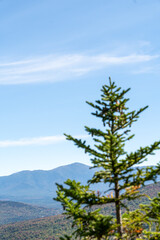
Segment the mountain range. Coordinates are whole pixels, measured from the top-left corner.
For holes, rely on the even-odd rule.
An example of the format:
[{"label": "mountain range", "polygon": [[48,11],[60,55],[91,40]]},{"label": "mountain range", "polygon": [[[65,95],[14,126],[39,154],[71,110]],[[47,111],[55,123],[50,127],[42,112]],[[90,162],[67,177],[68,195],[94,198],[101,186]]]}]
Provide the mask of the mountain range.
[{"label": "mountain range", "polygon": [[[46,171],[41,170],[31,171],[24,171],[13,174],[9,176],[1,177],[0,178],[0,225],[5,224],[38,218],[46,217],[57,214],[61,213],[62,209],[60,204],[52,200],[56,195],[56,182],[61,183],[65,181],[69,178],[81,182],[82,184],[86,184],[87,180],[91,178],[96,170],[97,169],[88,169],[91,167],[80,163],[76,163],[64,166],[52,170]],[[144,188],[141,189],[141,191],[153,198],[160,190],[160,181],[158,184],[154,184],[148,185]],[[97,189],[101,191],[108,189],[108,184],[95,184],[95,187],[93,184],[93,189]],[[137,205],[136,202],[131,205]]]},{"label": "mountain range", "polygon": [[55,183],[62,183],[69,178],[73,180],[79,181],[84,184],[86,183],[88,179],[92,177],[95,171],[93,168],[89,170],[89,166],[79,163],[72,164],[56,168],[56,169],[46,171],[42,170],[28,171],[22,171],[8,176],[0,177],[0,199],[2,200],[17,201],[34,204],[42,206],[46,206],[55,207],[55,204],[52,198],[56,196],[56,187]]},{"label": "mountain range", "polygon": [[[26,171],[22,171],[8,176],[0,177],[0,200],[15,201],[19,202],[30,203],[36,205],[58,209],[60,205],[56,202],[52,200],[56,195],[56,187],[55,183],[62,183],[69,178],[81,182],[82,184],[86,184],[87,180],[91,178],[96,170],[93,168],[89,169],[90,166],[79,163],[74,163],[69,165],[59,167],[52,170],[44,171],[45,170]],[[96,186],[93,185],[93,189],[104,190],[108,189],[108,184],[96,184]]]}]

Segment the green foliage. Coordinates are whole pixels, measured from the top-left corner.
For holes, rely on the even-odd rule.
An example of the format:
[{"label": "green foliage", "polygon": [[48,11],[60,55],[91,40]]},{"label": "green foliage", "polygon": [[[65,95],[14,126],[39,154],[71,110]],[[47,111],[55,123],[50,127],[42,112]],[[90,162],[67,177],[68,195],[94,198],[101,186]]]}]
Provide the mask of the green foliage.
[{"label": "green foliage", "polygon": [[148,226],[148,231],[144,231],[144,233],[147,237],[149,236],[148,240],[149,239],[160,239],[160,193],[158,193],[158,196],[152,199],[150,199],[150,203],[146,205],[140,205],[140,208],[143,213],[144,217],[143,222],[145,218],[146,219],[145,223],[146,222]]},{"label": "green foliage", "polygon": [[147,204],[140,204],[139,209],[136,210],[131,212],[127,212],[123,214],[123,224],[124,228],[123,229],[126,234],[126,238],[124,234],[123,236],[124,239],[137,239],[137,237],[143,237],[143,239],[156,240],[160,239],[160,193],[158,193],[158,196],[152,199],[149,196],[149,203]]},{"label": "green foliage", "polygon": [[[55,200],[61,202],[65,213],[68,217],[73,219],[73,225],[76,229],[73,234],[74,239],[79,237],[82,239],[107,239],[115,236],[115,239],[123,239],[125,232],[123,231],[121,209],[123,207],[127,208],[125,202],[126,200],[130,201],[141,197],[142,195],[139,191],[140,186],[145,184],[148,180],[153,180],[155,183],[157,174],[160,173],[160,167],[159,163],[156,167],[136,167],[136,171],[132,168],[147,160],[147,156],[154,154],[154,151],[160,148],[160,141],[155,142],[149,146],[141,147],[136,152],[127,153],[125,149],[125,144],[135,136],[131,132],[131,125],[138,120],[139,116],[147,107],[142,108],[137,111],[129,111],[126,103],[130,100],[124,97],[130,89],[124,90],[117,86],[109,78],[109,85],[103,85],[101,99],[97,100],[95,104],[88,102],[87,103],[96,110],[92,114],[102,120],[102,126],[100,129],[92,128],[86,126],[85,129],[91,136],[95,144],[91,148],[86,142],[66,134],[67,139],[73,141],[77,147],[84,149],[84,152],[92,156],[91,161],[94,168],[98,169],[92,178],[88,180],[88,184],[84,186],[77,182],[69,180],[66,181],[64,186],[57,183],[57,197]],[[101,215],[100,209],[94,211],[92,206],[100,206],[111,203],[115,204],[116,219],[115,221],[112,216]],[[107,192],[91,191],[92,184],[101,183],[109,183],[108,195]]]}]

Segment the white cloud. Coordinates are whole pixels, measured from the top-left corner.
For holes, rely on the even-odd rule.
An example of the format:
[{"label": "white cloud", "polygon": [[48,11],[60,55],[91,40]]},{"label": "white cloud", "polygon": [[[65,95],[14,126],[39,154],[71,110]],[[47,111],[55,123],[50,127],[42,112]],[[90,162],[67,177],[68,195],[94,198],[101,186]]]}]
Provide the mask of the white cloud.
[{"label": "white cloud", "polygon": [[133,54],[124,56],[113,56],[104,54],[91,56],[88,55],[76,54],[64,55],[60,56],[52,55],[42,57],[16,61],[8,62],[0,62],[0,84],[22,84],[26,83],[47,82],[51,82],[60,81],[75,77],[81,75],[87,74],[89,72],[115,65],[121,65],[141,63],[147,62],[159,57],[159,56]]},{"label": "white cloud", "polygon": [[[17,140],[8,140],[0,141],[0,146],[1,148],[6,147],[11,147],[24,146],[41,145],[46,145],[55,144],[57,143],[66,141],[66,137],[62,135],[59,135],[55,136],[46,136],[42,137],[28,138],[24,138]],[[73,136],[76,138],[80,138],[85,139],[89,137],[89,135],[79,135],[77,136]]]}]

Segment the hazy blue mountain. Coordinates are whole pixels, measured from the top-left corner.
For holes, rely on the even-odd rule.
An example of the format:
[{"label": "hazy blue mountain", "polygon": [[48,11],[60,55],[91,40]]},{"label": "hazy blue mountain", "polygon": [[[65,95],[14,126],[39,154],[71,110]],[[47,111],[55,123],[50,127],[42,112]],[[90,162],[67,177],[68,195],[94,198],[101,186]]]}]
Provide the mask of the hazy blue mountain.
[{"label": "hazy blue mountain", "polygon": [[[79,163],[75,163],[68,165],[59,167],[55,169],[47,171],[42,170],[30,171],[24,171],[13,174],[9,176],[0,177],[0,199],[3,200],[17,201],[22,202],[36,204],[42,206],[57,207],[57,202],[54,202],[52,198],[56,196],[56,187],[55,182],[62,183],[69,178],[73,180],[79,181],[84,185],[87,181],[87,180],[91,178],[96,170],[94,169],[89,169],[89,166]],[[96,184],[95,188],[101,191],[108,190],[108,185]],[[93,188],[94,190],[94,185]]]},{"label": "hazy blue mountain", "polygon": [[24,171],[13,174],[8,176],[0,177],[0,199],[5,199],[15,201],[19,201],[37,204],[43,205],[47,205],[49,204],[54,205],[52,198],[56,195],[56,187],[55,182],[62,183],[69,178],[74,179],[83,183],[84,185],[87,181],[87,180],[93,176],[95,170],[89,170],[89,166],[79,163],[75,163],[69,165],[63,166],[52,170],[46,171],[42,170],[28,171]]}]

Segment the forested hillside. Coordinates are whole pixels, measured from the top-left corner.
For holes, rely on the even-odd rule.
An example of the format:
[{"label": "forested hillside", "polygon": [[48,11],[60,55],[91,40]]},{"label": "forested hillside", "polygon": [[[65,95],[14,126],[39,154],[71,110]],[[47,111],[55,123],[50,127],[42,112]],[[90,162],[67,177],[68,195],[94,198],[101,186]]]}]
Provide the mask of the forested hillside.
[{"label": "forested hillside", "polygon": [[44,217],[51,216],[57,214],[57,213],[58,212],[53,209],[45,208],[22,203],[10,201],[0,201],[0,225],[3,224],[18,222],[28,220]]},{"label": "forested hillside", "polygon": [[[71,221],[66,219],[63,215],[57,215],[55,216],[47,217],[28,221],[24,221],[19,223],[9,224],[1,226],[0,227],[0,239],[4,240],[8,240],[13,239],[11,240],[24,239],[37,239],[41,240],[46,239],[51,239],[58,240],[60,236],[61,236],[65,233],[66,233],[70,234],[72,230],[71,229]],[[160,193],[160,182],[156,183],[158,184],[151,184],[146,186],[142,188],[141,189],[140,191],[148,195],[152,198],[156,196],[159,191]],[[135,201],[130,201],[128,204],[129,208],[132,210],[136,209],[140,203],[146,203],[148,202],[147,198],[143,198]],[[115,214],[112,204],[109,205],[111,206],[103,206],[101,211],[106,214]]]},{"label": "forested hillside", "polygon": [[41,240],[44,239],[58,239],[60,238],[58,237],[67,232],[70,233],[71,225],[71,223],[65,219],[63,215],[59,215],[55,216],[42,218],[36,220],[32,220],[23,222],[6,225],[0,227],[0,239],[3,240],[9,240],[26,239],[24,240],[37,239]]}]

